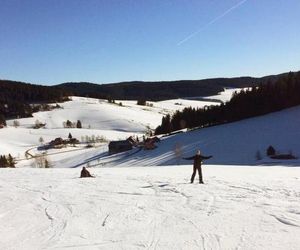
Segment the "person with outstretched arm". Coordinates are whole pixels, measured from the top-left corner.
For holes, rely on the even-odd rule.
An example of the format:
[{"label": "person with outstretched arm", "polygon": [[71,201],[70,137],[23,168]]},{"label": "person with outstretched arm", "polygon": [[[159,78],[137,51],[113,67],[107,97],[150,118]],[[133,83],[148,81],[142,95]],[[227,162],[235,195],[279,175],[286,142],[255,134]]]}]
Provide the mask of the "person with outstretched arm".
[{"label": "person with outstretched arm", "polygon": [[201,167],[202,161],[208,159],[212,158],[212,156],[205,156],[201,155],[201,151],[199,150],[198,149],[196,155],[190,157],[184,158],[182,159],[189,160],[194,160],[193,169],[193,173],[191,177],[191,183],[193,183],[196,173],[197,169],[198,170],[199,178],[199,182],[200,184],[204,184],[202,176],[202,171]]}]

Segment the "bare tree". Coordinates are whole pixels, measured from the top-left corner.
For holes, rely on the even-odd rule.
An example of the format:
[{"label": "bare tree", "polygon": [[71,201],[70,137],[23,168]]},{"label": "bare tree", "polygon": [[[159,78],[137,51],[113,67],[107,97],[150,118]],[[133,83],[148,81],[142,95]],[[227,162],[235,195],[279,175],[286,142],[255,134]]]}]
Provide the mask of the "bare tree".
[{"label": "bare tree", "polygon": [[95,135],[92,135],[91,137],[91,141],[94,145],[95,146],[96,139],[94,138],[96,138]]},{"label": "bare tree", "polygon": [[257,151],[255,156],[257,161],[262,160],[262,157],[260,151],[259,150]]},{"label": "bare tree", "polygon": [[51,166],[49,159],[48,159],[46,154],[44,153],[43,153],[39,155],[36,155],[35,160],[35,166],[38,168],[50,168]]},{"label": "bare tree", "polygon": [[43,145],[44,141],[43,137],[40,137],[39,140],[40,144]]},{"label": "bare tree", "polygon": [[174,147],[174,153],[176,160],[177,165],[179,165],[181,157],[182,157],[182,145],[180,143],[176,143]]},{"label": "bare tree", "polygon": [[14,120],[13,122],[13,126],[16,128],[20,126],[20,122],[18,120]]},{"label": "bare tree", "polygon": [[40,128],[42,123],[37,119],[35,122],[35,124],[34,128],[38,129],[39,128]]}]

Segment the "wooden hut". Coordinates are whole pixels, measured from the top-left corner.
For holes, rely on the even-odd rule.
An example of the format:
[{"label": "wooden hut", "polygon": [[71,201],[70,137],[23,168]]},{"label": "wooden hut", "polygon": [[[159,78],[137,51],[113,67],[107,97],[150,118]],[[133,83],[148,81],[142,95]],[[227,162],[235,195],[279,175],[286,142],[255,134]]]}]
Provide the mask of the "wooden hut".
[{"label": "wooden hut", "polygon": [[111,141],[109,144],[109,154],[114,154],[126,151],[131,150],[133,146],[132,147],[132,143],[128,140],[122,140],[120,141]]}]

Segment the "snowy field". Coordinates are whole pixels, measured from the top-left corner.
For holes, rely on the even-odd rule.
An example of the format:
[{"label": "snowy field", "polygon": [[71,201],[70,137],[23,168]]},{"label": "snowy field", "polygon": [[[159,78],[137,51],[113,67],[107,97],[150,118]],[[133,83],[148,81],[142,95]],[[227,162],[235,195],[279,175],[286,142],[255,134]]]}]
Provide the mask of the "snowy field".
[{"label": "snowy field", "polygon": [[204,99],[220,100],[221,101],[225,103],[225,102],[230,101],[230,100],[232,96],[235,92],[239,93],[241,90],[245,90],[248,88],[225,88],[223,92],[218,93],[218,95],[210,96],[208,97],[204,97]]},{"label": "snowy field", "polygon": [[[40,145],[39,140],[41,136],[44,140],[44,142],[48,142],[58,137],[66,138],[71,131],[72,136],[80,140],[86,136],[100,136],[110,140],[126,139],[130,136],[141,136],[146,132],[148,128],[155,129],[161,122],[163,115],[172,113],[177,110],[181,110],[188,106],[197,107],[202,107],[206,105],[211,105],[216,103],[199,101],[195,101],[179,99],[160,102],[149,102],[154,106],[143,106],[137,105],[135,101],[116,101],[116,104],[111,104],[104,100],[80,97],[72,97],[72,101],[59,104],[62,108],[49,111],[34,113],[32,118],[15,119],[7,121],[8,127],[4,129],[0,129],[0,154],[11,154],[17,158],[24,158],[25,151],[32,148]],[[70,128],[64,128],[62,123],[68,120],[76,123],[79,119],[82,124],[82,129]],[[32,128],[37,120],[42,123],[46,124],[45,128],[37,129]],[[20,124],[16,129],[13,125],[15,120]],[[123,106],[117,105],[121,102]]]},{"label": "snowy field", "polygon": [[299,249],[300,241],[300,173],[299,168],[273,167],[203,166],[205,185],[196,184],[189,184],[191,166],[174,167],[97,168],[90,170],[97,178],[79,179],[80,169],[2,169],[0,177],[0,249],[214,249],[285,249],[294,250]]},{"label": "snowy field", "polygon": [[[131,151],[109,156],[107,154],[107,145],[89,149],[78,151],[69,152],[64,154],[50,155],[49,158],[55,167],[63,168],[67,167],[70,168],[84,166],[88,163],[92,166],[99,167],[113,167],[151,166],[182,165],[193,164],[180,158],[194,155],[197,149],[200,149],[204,155],[213,155],[213,158],[206,162],[207,164],[222,165],[277,165],[300,166],[300,131],[299,127],[300,121],[300,107],[292,108],[262,116],[244,120],[237,122],[193,131],[185,132],[170,136],[161,138],[161,142],[157,144],[157,148],[153,150],[144,150],[134,149]],[[274,160],[266,156],[266,150],[270,144],[280,153],[285,154],[292,152],[299,159],[289,160]],[[21,161],[18,166],[30,166],[30,161]],[[177,144],[180,150],[180,157],[176,159],[175,149]],[[261,159],[257,160],[257,152],[259,152]]]},{"label": "snowy field", "polygon": [[[186,99],[193,100],[197,100],[206,101],[209,103],[209,102],[214,103],[215,106],[219,101],[219,103],[222,102],[224,103],[229,102],[235,92],[238,93],[242,90],[252,89],[250,88],[224,88],[224,90],[216,95],[203,97],[202,96],[196,97],[189,97]],[[209,105],[211,104],[207,104]]]},{"label": "snowy field", "polygon": [[[215,156],[209,162],[209,164],[228,165],[262,165],[266,164],[277,165],[293,165],[300,166],[300,131],[299,127],[300,123],[300,105],[286,110],[236,122],[182,133],[163,138],[161,142],[158,144],[158,148],[152,151],[142,151],[126,159],[125,164],[133,166],[147,165],[148,166],[156,166],[186,164],[186,161],[175,158],[174,151],[176,145],[180,145],[181,154],[186,157],[195,154],[196,150],[200,148],[204,155],[211,155]],[[279,153],[284,154],[291,153],[299,158],[292,160],[277,160],[271,159],[266,156],[266,150],[271,144]],[[123,161],[121,159],[112,163],[122,165]],[[258,151],[262,158],[259,161],[256,156]]]},{"label": "snowy field", "polygon": [[[110,104],[105,101],[90,98],[74,97],[72,101],[60,104],[64,108],[35,113],[33,118],[18,119],[20,126],[16,128],[12,126],[14,120],[8,121],[8,127],[0,130],[0,154],[11,154],[19,160],[16,169],[0,169],[0,250],[23,249],[201,249],[235,249],[239,250],[276,249],[299,249],[300,243],[300,106],[267,115],[228,124],[197,130],[185,132],[161,138],[157,148],[153,150],[140,150],[136,148],[130,151],[114,155],[108,155],[107,142],[99,143],[93,148],[85,148],[83,144],[73,147],[48,150],[47,154],[53,168],[49,169],[32,168],[34,160],[26,160],[23,155],[27,151],[33,155],[38,154],[39,138],[43,137],[45,143],[57,137],[67,138],[69,133],[79,139],[86,136],[101,136],[109,140],[124,139],[132,135],[141,137],[149,127],[154,128],[160,124],[163,115],[189,106],[201,107],[217,103],[215,102],[178,99],[159,102],[150,102],[151,106],[138,106],[135,101],[117,101],[117,104]],[[212,159],[206,161],[203,167],[204,185],[198,184],[198,175],[193,185],[189,183],[192,170],[192,161],[187,161],[180,158],[193,155],[199,147],[204,155],[213,155]],[[265,156],[266,148],[272,144],[279,153],[292,153],[299,159],[291,160],[272,160]],[[81,166],[91,165],[90,171],[97,178],[79,179]],[[81,120],[83,129],[64,128],[62,123],[68,119],[74,122]],[[234,90],[227,90],[220,95],[211,98],[226,101]],[[36,129],[31,128],[37,119],[46,124],[46,128]],[[261,154],[261,159],[257,159],[257,152]],[[180,152],[176,157],[175,148]]]}]

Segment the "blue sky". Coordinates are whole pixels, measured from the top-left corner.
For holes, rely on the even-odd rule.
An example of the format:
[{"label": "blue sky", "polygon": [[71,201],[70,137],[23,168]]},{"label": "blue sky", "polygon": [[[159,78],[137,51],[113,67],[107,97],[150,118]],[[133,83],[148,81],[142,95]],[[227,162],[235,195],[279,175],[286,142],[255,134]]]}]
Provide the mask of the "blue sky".
[{"label": "blue sky", "polygon": [[248,75],[253,76],[260,76],[290,71],[300,70],[300,0],[145,0],[25,0],[0,0],[0,79],[8,79],[48,85],[71,81],[86,81],[98,83],[138,80],[146,80],[153,81],[160,80],[199,79],[217,77],[228,77]]}]

